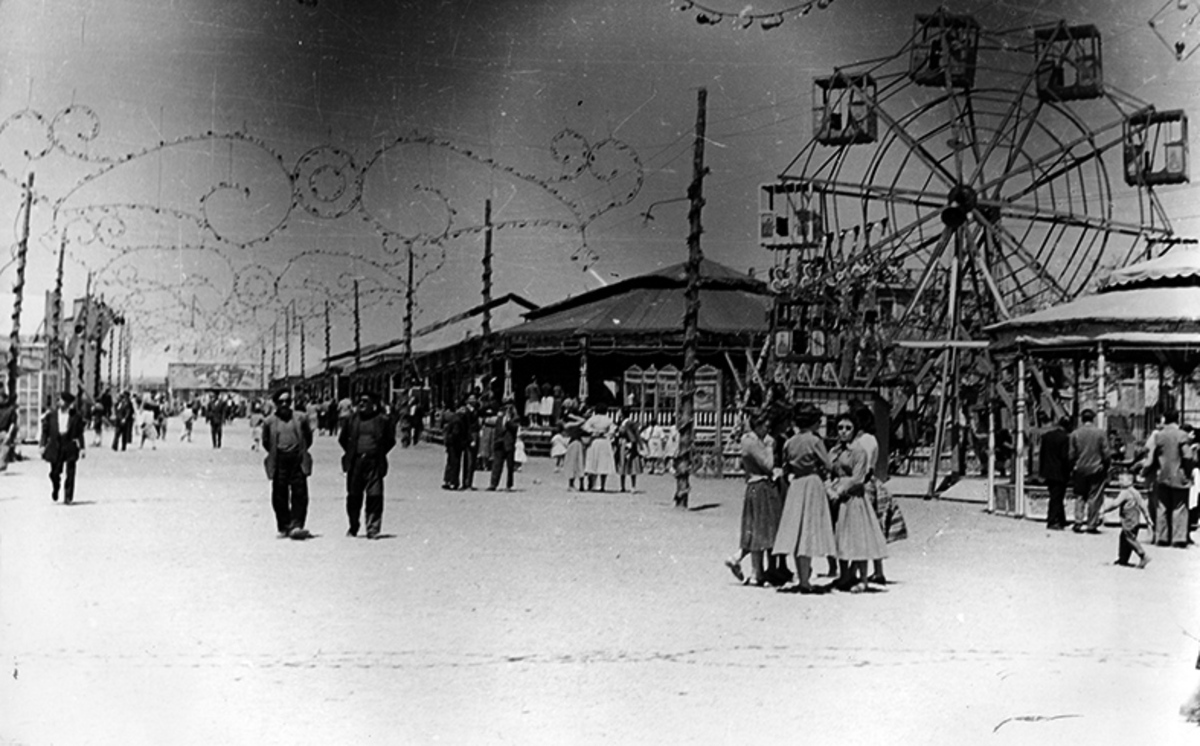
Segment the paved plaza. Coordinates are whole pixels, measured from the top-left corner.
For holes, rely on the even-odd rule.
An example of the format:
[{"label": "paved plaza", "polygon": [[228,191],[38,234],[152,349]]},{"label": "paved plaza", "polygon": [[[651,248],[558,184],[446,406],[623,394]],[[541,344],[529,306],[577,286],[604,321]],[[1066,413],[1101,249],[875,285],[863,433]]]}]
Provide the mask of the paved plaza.
[{"label": "paved plaza", "polygon": [[1118,536],[1053,533],[1032,522],[988,516],[977,504],[901,499],[911,538],[889,546],[887,591],[868,594],[787,595],[738,585],[721,561],[735,549],[743,487],[739,481],[695,480],[691,511],[672,507],[673,478],[643,476],[635,493],[570,493],[547,459],[535,459],[518,473],[515,492],[461,491],[441,490],[442,450],[430,443],[392,453],[382,539],[347,538],[337,446],[328,435],[317,439],[307,542],[277,538],[260,453],[251,452],[247,425],[232,422],[221,450],[212,449],[201,424],[192,443],[178,442],[178,421],[156,451],[92,449],[80,464],[75,506],[51,503],[45,463],[16,462],[0,482],[0,743],[36,746],[88,744],[702,744],[1169,744],[1200,743],[1200,727],[1184,722],[1178,710],[1200,684],[1200,593],[1196,592],[1200,551],[1149,547],[1152,563],[1143,571],[1112,566]]}]

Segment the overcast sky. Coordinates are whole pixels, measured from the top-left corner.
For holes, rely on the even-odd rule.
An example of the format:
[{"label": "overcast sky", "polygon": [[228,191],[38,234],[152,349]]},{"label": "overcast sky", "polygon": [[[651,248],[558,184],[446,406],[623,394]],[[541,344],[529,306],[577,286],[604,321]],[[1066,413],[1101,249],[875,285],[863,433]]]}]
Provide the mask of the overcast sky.
[{"label": "overcast sky", "polygon": [[[23,331],[37,327],[60,244],[66,236],[68,295],[82,294],[90,270],[100,293],[131,317],[135,331],[135,374],[163,375],[167,360],[256,359],[286,305],[305,317],[309,365],[324,351],[323,304],[330,301],[335,353],[352,345],[351,299],[358,278],[366,343],[401,336],[409,249],[417,266],[417,328],[480,302],[485,201],[492,203],[495,297],[511,291],[542,304],[686,259],[687,203],[664,203],[642,218],[654,202],[684,198],[691,174],[697,88],[709,90],[704,253],[741,270],[771,263],[756,239],[757,187],[781,171],[811,138],[812,77],[860,60],[896,54],[911,33],[914,13],[935,11],[932,1],[839,0],[769,30],[697,23],[697,12],[663,0],[369,2],[348,0],[3,0],[0,4],[0,214],[14,246],[19,232],[20,184],[31,171],[36,181]],[[1103,35],[1105,81],[1163,109],[1196,109],[1198,56],[1178,63],[1146,22],[1163,7],[1159,0],[1074,2],[976,1],[946,3],[994,30],[1066,20],[1097,24]],[[1161,190],[1177,233],[1200,234],[1194,187]],[[711,9],[756,16],[796,5],[786,0],[709,0]],[[1167,35],[1186,33],[1181,23],[1196,12],[1171,6],[1160,27]],[[10,289],[16,268],[9,263],[0,282]],[[1114,162],[1114,193],[1126,189]],[[1,296],[6,319],[13,296]]]}]

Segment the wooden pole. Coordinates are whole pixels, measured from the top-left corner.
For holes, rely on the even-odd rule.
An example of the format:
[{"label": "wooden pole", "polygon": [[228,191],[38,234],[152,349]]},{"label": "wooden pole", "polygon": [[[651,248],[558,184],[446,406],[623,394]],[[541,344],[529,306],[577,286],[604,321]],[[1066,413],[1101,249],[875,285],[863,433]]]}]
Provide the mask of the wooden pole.
[{"label": "wooden pole", "polygon": [[693,179],[688,191],[690,203],[689,216],[688,257],[686,264],[687,284],[685,294],[683,353],[683,364],[678,415],[679,446],[675,461],[676,481],[675,505],[686,509],[689,505],[690,483],[694,441],[694,406],[696,373],[698,366],[697,352],[698,340],[698,318],[700,307],[699,288],[700,268],[703,257],[700,239],[702,231],[701,216],[704,204],[703,193],[703,182],[706,171],[704,164],[704,150],[706,123],[706,88],[701,87],[698,92],[696,129],[694,146]]},{"label": "wooden pole", "polygon": [[403,369],[401,376],[401,386],[407,391],[411,385],[411,374],[413,363],[413,334],[415,290],[414,272],[415,264],[414,253],[410,242],[407,253],[407,274],[405,308],[404,335],[405,340]]},{"label": "wooden pole", "polygon": [[22,308],[29,230],[34,175],[30,172],[25,188],[21,237],[18,245],[16,278],[14,284],[14,301],[7,373],[7,393],[10,400],[15,401],[17,394],[17,381],[19,374],[20,340],[20,320]]},{"label": "wooden pole", "polygon": [[67,242],[67,233],[65,229],[61,239],[56,274],[55,288],[53,299],[52,322],[53,327],[48,336],[48,356],[55,374],[56,385],[61,387],[64,380],[64,352],[61,332],[62,328],[63,308],[63,288],[65,253]]}]

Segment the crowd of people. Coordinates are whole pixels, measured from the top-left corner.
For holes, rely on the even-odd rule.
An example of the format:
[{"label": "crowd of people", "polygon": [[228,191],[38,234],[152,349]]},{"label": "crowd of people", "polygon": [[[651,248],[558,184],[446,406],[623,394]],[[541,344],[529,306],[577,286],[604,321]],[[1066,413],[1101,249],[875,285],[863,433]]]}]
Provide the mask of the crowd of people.
[{"label": "crowd of people", "polygon": [[[1109,436],[1096,424],[1096,413],[1090,409],[1081,411],[1077,428],[1068,417],[1061,418],[1040,434],[1038,449],[1038,473],[1048,493],[1046,528],[1059,531],[1071,527],[1075,533],[1099,534],[1104,514],[1116,511],[1122,516],[1116,565],[1128,566],[1132,555],[1138,555],[1137,567],[1144,568],[1150,559],[1137,537],[1143,522],[1148,526],[1153,544],[1164,547],[1185,548],[1192,543],[1190,536],[1200,518],[1200,461],[1194,429],[1188,424],[1181,425],[1178,411],[1165,411],[1143,445],[1131,459],[1122,461]],[[1074,523],[1068,524],[1064,503],[1069,487],[1075,498]],[[1106,486],[1115,478],[1120,489],[1115,497],[1105,500]],[[1138,479],[1143,483],[1145,494],[1137,488]]]}]

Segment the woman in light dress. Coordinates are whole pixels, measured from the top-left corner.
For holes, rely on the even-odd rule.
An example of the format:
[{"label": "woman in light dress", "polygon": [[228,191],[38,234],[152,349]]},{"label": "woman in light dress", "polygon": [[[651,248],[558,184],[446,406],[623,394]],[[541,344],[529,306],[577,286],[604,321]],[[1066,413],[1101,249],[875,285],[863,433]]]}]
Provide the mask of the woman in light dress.
[{"label": "woman in light dress", "polygon": [[839,504],[835,535],[841,575],[835,585],[840,589],[857,593],[867,590],[867,563],[887,557],[886,542],[873,511],[867,501],[866,484],[871,477],[871,468],[865,448],[857,439],[859,432],[853,416],[846,412],[837,418],[837,432],[839,443],[831,454],[831,479],[827,487],[829,498]]},{"label": "woman in light dress", "polygon": [[605,491],[607,477],[616,472],[615,460],[612,445],[612,438],[615,432],[615,424],[607,412],[607,408],[602,404],[596,406],[593,414],[583,424],[584,433],[591,437],[591,441],[586,450],[584,471],[587,477],[587,490],[592,491],[598,478],[601,492]]},{"label": "woman in light dress", "polygon": [[806,594],[823,592],[825,588],[811,584],[812,559],[819,557],[833,557],[838,553],[825,483],[831,467],[830,457],[823,440],[816,432],[823,415],[814,405],[799,407],[794,417],[795,425],[799,431],[784,443],[784,471],[791,476],[772,554],[795,557],[796,583],[778,590]]}]

